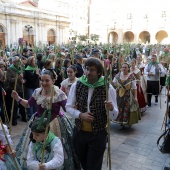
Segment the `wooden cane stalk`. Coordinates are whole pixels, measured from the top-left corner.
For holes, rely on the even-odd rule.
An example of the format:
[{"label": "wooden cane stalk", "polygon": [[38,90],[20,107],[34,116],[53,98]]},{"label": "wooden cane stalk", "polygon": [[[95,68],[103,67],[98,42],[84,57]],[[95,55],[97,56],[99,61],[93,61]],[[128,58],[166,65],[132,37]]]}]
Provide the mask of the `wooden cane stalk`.
[{"label": "wooden cane stalk", "polygon": [[161,92],[160,79],[160,70],[159,72],[159,92],[160,104],[160,110],[161,108]]},{"label": "wooden cane stalk", "polygon": [[74,65],[74,49],[72,49],[72,55],[71,59],[72,61],[72,65]]},{"label": "wooden cane stalk", "polygon": [[[1,117],[0,118],[0,122],[4,135],[7,142],[7,144],[11,153],[12,153],[12,148],[9,141],[5,131],[5,129],[3,125]],[[19,170],[17,163],[14,157],[13,159],[14,163],[17,170]]]},{"label": "wooden cane stalk", "polygon": [[113,63],[113,57],[110,64],[110,81],[112,82],[113,77],[112,76]]},{"label": "wooden cane stalk", "polygon": [[3,94],[2,96],[4,109],[5,121],[7,125],[7,121],[9,123],[10,122],[9,119],[7,112],[6,107],[4,96]]},{"label": "wooden cane stalk", "polygon": [[[107,125],[108,139],[108,146],[107,161],[107,167],[109,164],[109,170],[111,170],[111,160],[110,145],[110,118],[109,111],[110,110],[106,109],[107,119]],[[104,67],[105,81],[106,96],[106,101],[108,101],[108,93],[109,87],[108,89],[109,84],[107,74],[106,64],[104,60]]]},{"label": "wooden cane stalk", "polygon": [[[13,97],[12,104],[11,112],[10,119],[10,125],[9,134],[11,134],[12,128],[12,122],[13,116],[14,104],[15,100]],[[16,74],[14,87],[14,91],[16,91],[17,82],[18,78],[18,74]]]},{"label": "wooden cane stalk", "polygon": [[169,104],[168,99],[166,105],[166,109],[165,122],[165,130],[166,132],[166,128],[168,117],[169,111],[168,102]]},{"label": "wooden cane stalk", "polygon": [[[28,116],[26,107],[24,107],[26,119],[26,122],[28,120]],[[23,98],[25,99],[24,91],[24,87],[22,82],[22,88]]]},{"label": "wooden cane stalk", "polygon": [[[48,133],[49,124],[46,125],[46,126],[44,138],[43,148],[42,151],[41,164],[43,164],[44,157],[46,145],[46,141]],[[51,111],[52,109],[52,104],[54,93],[54,85],[51,90],[51,95],[49,108],[50,108]]]}]

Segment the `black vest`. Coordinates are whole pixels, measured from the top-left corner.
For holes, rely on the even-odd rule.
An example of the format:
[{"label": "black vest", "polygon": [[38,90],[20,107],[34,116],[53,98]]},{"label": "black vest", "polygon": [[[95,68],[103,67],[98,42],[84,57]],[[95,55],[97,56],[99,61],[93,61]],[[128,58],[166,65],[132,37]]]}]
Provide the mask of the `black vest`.
[{"label": "black vest", "polygon": [[[106,108],[105,110],[106,93],[105,86],[101,86],[94,89],[93,94],[91,98],[90,105],[90,112],[94,114],[95,120],[91,123],[92,125],[93,132],[96,133],[101,131],[105,129],[106,127],[107,121]],[[87,108],[88,92],[88,87],[79,81],[77,81],[76,88],[76,101],[77,109],[82,113],[87,112]],[[76,120],[75,118],[75,124],[78,130],[82,129],[81,128],[81,119],[77,118]]]}]

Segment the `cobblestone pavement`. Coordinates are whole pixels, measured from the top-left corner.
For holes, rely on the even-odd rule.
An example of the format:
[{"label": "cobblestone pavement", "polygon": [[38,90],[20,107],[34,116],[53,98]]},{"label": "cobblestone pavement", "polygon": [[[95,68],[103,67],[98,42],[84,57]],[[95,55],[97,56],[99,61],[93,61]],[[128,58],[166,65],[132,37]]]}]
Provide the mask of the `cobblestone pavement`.
[{"label": "cobblestone pavement", "polygon": [[[112,170],[162,170],[164,166],[170,166],[170,156],[167,154],[161,154],[157,147],[156,143],[158,138],[163,132],[161,129],[165,113],[166,108],[164,90],[161,96],[161,103],[162,107],[160,108],[159,102],[157,106],[152,101],[152,107],[148,108],[146,112],[142,114],[142,118],[140,122],[134,125],[130,128],[126,128],[120,131],[120,126],[111,122],[111,152]],[[15,147],[26,125],[27,124],[18,120],[18,125],[13,127],[12,134],[12,138],[14,142]],[[106,161],[107,157],[107,149],[104,158],[103,166],[102,170],[108,170]],[[154,102],[154,98],[152,96],[153,100]]]}]

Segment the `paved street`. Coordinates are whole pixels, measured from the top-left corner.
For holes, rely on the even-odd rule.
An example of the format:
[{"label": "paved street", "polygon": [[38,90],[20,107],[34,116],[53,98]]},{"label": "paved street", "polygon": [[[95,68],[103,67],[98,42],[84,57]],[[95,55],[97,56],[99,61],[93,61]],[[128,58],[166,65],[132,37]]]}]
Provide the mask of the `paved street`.
[{"label": "paved street", "polygon": [[[165,165],[169,167],[170,159],[170,155],[165,154],[161,154],[157,147],[156,143],[158,138],[162,132],[161,128],[166,109],[166,105],[164,101],[165,99],[165,92],[163,89],[163,93],[161,96],[161,102],[162,106],[161,110],[159,104],[155,106],[153,102],[152,105],[146,112],[142,114],[142,119],[139,123],[134,125],[130,128],[127,128],[123,130],[120,130],[120,126],[113,123],[111,123],[111,140],[112,170],[162,170]],[[15,145],[16,145],[25,127],[26,123],[19,121],[17,126],[13,127],[12,136]],[[102,170],[106,170],[107,168],[106,158],[107,152],[104,157],[103,167]],[[154,102],[154,97],[153,100]]]}]

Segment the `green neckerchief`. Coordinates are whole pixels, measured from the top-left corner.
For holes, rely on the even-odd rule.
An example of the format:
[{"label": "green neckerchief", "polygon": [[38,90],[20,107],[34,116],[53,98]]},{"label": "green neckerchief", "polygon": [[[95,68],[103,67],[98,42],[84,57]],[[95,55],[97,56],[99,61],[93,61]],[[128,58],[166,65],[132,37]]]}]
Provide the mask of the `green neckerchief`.
[{"label": "green neckerchief", "polygon": [[12,64],[10,67],[11,68],[19,74],[20,74],[24,71],[20,70]]},{"label": "green neckerchief", "polygon": [[153,65],[158,64],[160,63],[157,61],[155,62],[150,62],[149,64]]},{"label": "green neckerchief", "polygon": [[105,85],[104,78],[102,77],[99,78],[98,81],[97,81],[93,84],[89,84],[88,81],[87,77],[83,75],[83,76],[79,78],[79,81],[90,88],[94,88]]},{"label": "green neckerchief", "polygon": [[35,71],[39,68],[36,66],[37,67],[32,67],[29,65],[28,65],[25,70],[28,70]]},{"label": "green neckerchief", "polygon": [[[51,132],[49,130],[48,136],[46,140],[46,147],[49,147],[51,143],[55,137],[55,135]],[[42,150],[43,148],[43,142],[36,142],[33,148],[33,151],[36,152],[40,149]]]}]

